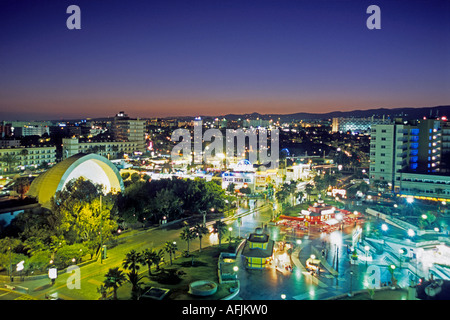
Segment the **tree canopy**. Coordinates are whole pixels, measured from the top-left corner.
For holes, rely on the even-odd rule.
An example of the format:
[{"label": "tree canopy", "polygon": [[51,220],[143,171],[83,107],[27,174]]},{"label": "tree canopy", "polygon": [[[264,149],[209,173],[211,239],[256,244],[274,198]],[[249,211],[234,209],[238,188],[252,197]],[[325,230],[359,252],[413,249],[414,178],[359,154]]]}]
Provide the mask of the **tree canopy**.
[{"label": "tree canopy", "polygon": [[119,202],[119,207],[122,219],[129,222],[149,220],[150,221],[157,222],[164,217],[169,220],[174,220],[180,218],[183,214],[198,213],[205,211],[209,211],[213,208],[216,210],[222,210],[225,206],[225,192],[216,182],[203,180],[203,179],[188,180],[174,178],[152,181],[139,181],[127,187]]},{"label": "tree canopy", "polygon": [[93,184],[92,182],[83,178],[70,181],[62,191],[57,192],[51,203],[53,226],[56,236],[62,236],[70,244],[81,242],[90,241],[99,242],[99,234],[101,233],[105,241],[112,235],[112,231],[117,229],[117,224],[114,218],[115,196],[110,194],[105,196],[102,193],[102,186]]}]

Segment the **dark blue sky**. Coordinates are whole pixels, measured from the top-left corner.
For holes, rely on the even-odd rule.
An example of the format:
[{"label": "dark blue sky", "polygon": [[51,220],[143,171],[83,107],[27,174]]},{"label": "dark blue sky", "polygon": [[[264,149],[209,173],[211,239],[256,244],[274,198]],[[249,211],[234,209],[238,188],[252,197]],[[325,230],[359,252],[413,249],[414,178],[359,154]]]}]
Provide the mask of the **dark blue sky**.
[{"label": "dark blue sky", "polygon": [[[450,104],[450,0],[402,1],[398,0],[382,1],[351,0],[269,1],[262,0],[148,1],[53,0],[45,1],[0,0],[0,119],[29,119],[109,116],[123,110],[136,117],[209,114],[214,115],[257,112],[266,113],[321,112],[374,108],[415,107]],[[81,30],[66,29],[67,7],[76,3],[81,9]],[[368,30],[366,9],[373,3],[381,8],[381,30]]]}]

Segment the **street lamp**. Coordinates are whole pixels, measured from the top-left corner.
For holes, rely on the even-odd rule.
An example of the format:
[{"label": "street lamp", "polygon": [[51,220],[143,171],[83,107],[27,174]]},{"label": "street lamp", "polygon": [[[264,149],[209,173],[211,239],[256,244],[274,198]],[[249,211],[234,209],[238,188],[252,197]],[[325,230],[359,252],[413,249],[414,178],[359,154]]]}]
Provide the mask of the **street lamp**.
[{"label": "street lamp", "polygon": [[233,270],[235,273],[235,284],[237,287],[237,273],[239,269],[239,267],[238,266],[234,266],[233,269]]},{"label": "street lamp", "polygon": [[391,273],[392,281],[393,286],[394,284],[395,279],[394,275],[394,271],[396,267],[394,264],[391,264],[389,267]]},{"label": "street lamp", "polygon": [[408,229],[407,233],[409,237],[414,237],[415,235],[415,233],[413,229]]},{"label": "street lamp", "polygon": [[400,264],[399,267],[401,270],[402,260],[402,256],[404,255],[405,251],[403,249],[399,249],[399,260]]},{"label": "street lamp", "polygon": [[353,295],[352,291],[353,275],[353,270],[351,270],[350,273],[350,291],[348,295],[350,297],[354,296]]},{"label": "street lamp", "polygon": [[367,265],[368,257],[368,253],[370,249],[370,248],[367,244],[364,248],[366,253],[366,267]]}]

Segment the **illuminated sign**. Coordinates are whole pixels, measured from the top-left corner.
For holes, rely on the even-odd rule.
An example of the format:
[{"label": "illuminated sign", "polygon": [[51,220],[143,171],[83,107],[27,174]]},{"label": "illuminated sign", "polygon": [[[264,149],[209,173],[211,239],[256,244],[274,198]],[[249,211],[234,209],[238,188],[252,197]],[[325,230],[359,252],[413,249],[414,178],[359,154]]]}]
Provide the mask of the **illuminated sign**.
[{"label": "illuminated sign", "polygon": [[16,266],[16,270],[18,271],[22,271],[24,268],[24,260],[20,261]]},{"label": "illuminated sign", "polygon": [[51,279],[56,279],[57,277],[57,268],[50,268],[48,271],[48,277]]}]

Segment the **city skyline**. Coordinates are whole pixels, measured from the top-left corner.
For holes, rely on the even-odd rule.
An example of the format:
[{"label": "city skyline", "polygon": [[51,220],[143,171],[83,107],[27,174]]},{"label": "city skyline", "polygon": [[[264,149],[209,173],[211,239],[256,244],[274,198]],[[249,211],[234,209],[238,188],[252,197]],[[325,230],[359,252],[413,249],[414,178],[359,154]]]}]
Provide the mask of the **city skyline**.
[{"label": "city skyline", "polygon": [[[370,30],[366,27],[367,9],[372,3],[368,1],[300,1],[284,3],[261,1],[256,4],[248,1],[233,2],[203,1],[193,3],[156,1],[112,2],[88,1],[66,2],[2,1],[0,13],[1,42],[6,50],[1,50],[0,103],[1,120],[91,118],[114,114],[123,109],[132,117],[156,117],[257,113],[266,114],[288,114],[300,112],[321,113],[382,108],[418,107],[448,105],[450,100],[450,48],[447,39],[450,29],[450,4],[445,1],[434,0],[429,2],[381,1],[377,3],[381,11],[381,30]],[[66,8],[73,3],[81,8],[81,30],[68,30]]]}]

